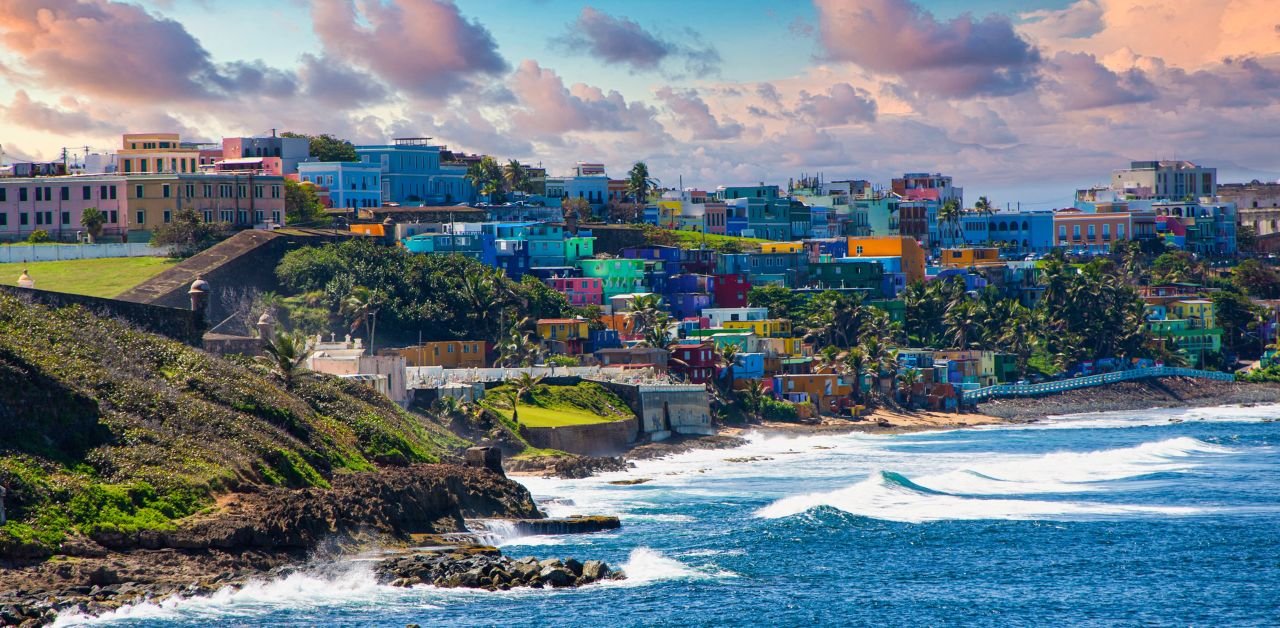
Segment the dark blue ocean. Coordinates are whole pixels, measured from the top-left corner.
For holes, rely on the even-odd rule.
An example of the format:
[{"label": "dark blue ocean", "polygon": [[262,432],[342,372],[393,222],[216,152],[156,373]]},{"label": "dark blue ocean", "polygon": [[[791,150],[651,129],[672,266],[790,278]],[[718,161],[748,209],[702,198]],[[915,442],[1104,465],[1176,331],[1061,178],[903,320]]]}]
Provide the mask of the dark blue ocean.
[{"label": "dark blue ocean", "polygon": [[[336,577],[297,576],[203,599],[134,607],[107,619],[113,625],[365,626],[536,625],[702,626],[725,625],[961,625],[970,626],[1121,625],[1280,626],[1280,421],[1280,406],[1085,415],[1052,419],[1036,425],[900,435],[756,436],[741,449],[697,452],[643,464],[628,473],[581,480],[524,479],[549,514],[618,514],[624,525],[618,533],[571,537],[499,538],[505,552],[515,556],[601,558],[627,569],[629,580],[575,590],[522,590],[496,593],[419,588],[406,590],[373,585],[365,563],[353,562]],[[650,478],[645,484],[618,487],[608,480]]]}]

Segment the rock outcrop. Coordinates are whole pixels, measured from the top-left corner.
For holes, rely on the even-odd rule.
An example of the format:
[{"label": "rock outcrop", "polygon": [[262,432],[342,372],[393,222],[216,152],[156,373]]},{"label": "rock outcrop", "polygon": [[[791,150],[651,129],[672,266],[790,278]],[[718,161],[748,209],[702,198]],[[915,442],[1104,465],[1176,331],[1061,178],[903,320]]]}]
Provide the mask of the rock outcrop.
[{"label": "rock outcrop", "polygon": [[383,560],[373,569],[380,583],[405,587],[424,584],[448,588],[474,588],[490,590],[505,590],[516,587],[553,588],[575,587],[605,580],[625,579],[624,572],[612,569],[602,561],[589,560],[584,563],[571,558],[539,560],[533,557],[514,559],[502,555],[498,549],[484,546],[465,547],[418,553]]}]

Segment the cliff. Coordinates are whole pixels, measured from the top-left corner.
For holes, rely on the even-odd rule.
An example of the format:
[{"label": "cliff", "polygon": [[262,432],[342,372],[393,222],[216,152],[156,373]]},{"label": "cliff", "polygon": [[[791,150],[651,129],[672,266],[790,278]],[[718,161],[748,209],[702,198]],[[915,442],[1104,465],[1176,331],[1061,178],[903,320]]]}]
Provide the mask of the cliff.
[{"label": "cliff", "polygon": [[[0,294],[0,485],[9,489],[5,502],[9,522],[0,528],[0,559],[37,559],[86,544],[117,549],[166,547],[235,546],[238,539],[256,547],[299,548],[358,525],[391,535],[456,529],[453,523],[469,510],[481,515],[538,516],[526,490],[497,476],[450,465],[421,465],[451,460],[466,443],[421,415],[408,413],[363,386],[324,376],[307,376],[290,391],[255,364],[227,360],[74,307],[54,309]],[[252,504],[253,520],[229,513],[229,503]],[[407,508],[387,504],[404,500],[420,505]]]}]

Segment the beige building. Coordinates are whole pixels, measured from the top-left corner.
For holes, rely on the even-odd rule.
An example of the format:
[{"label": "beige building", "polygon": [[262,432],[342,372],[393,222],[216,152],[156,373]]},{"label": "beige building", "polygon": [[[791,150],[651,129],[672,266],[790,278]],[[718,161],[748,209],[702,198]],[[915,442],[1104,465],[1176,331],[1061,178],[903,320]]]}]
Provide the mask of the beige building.
[{"label": "beige building", "polygon": [[248,226],[272,223],[283,225],[285,214],[283,177],[263,175],[207,174],[150,174],[126,176],[130,229],[148,231],[171,221],[178,209],[194,209],[205,222],[222,222],[242,226]]},{"label": "beige building", "polygon": [[1235,203],[1237,210],[1237,221],[1240,226],[1248,226],[1253,228],[1268,250],[1274,249],[1280,246],[1280,183],[1262,182],[1255,180],[1249,183],[1223,184],[1217,187],[1219,201]]},{"label": "beige building", "polygon": [[200,149],[194,146],[184,147],[178,133],[140,133],[123,135],[122,148],[117,154],[118,173],[127,175],[136,174],[191,174],[199,172]]}]

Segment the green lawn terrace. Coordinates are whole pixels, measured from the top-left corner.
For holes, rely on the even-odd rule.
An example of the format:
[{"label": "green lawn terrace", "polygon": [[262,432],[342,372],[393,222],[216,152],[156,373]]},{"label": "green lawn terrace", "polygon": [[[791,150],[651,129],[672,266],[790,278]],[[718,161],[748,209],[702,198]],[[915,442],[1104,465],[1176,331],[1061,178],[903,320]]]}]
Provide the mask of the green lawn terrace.
[{"label": "green lawn terrace", "polygon": [[[613,422],[633,418],[633,413],[623,400],[597,383],[583,382],[572,386],[536,384],[522,394],[516,408],[516,417],[520,425],[536,428],[584,425]],[[513,381],[487,391],[480,405],[498,414],[505,421],[512,422],[511,401],[513,393],[518,392],[519,384]]]},{"label": "green lawn terrace", "polygon": [[0,264],[0,285],[18,285],[18,279],[25,269],[34,282],[37,289],[104,298],[113,298],[173,266],[178,260],[161,257],[122,257]]}]

